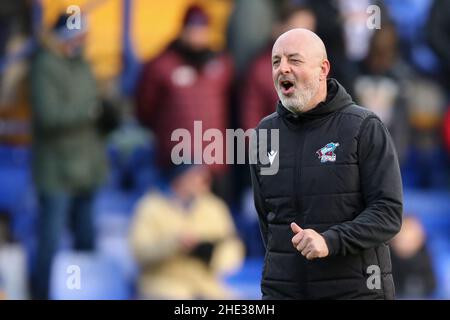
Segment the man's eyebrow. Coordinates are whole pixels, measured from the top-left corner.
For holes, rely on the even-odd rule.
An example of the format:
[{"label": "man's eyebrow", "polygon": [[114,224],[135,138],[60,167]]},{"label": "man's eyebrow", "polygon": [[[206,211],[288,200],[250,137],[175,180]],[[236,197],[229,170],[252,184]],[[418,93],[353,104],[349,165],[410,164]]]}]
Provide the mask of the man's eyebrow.
[{"label": "man's eyebrow", "polygon": [[[291,53],[293,54],[288,54],[287,57],[290,58],[297,57],[302,58],[302,55],[299,53]],[[281,58],[280,57],[280,56],[281,55],[277,54],[273,56],[272,55],[272,60],[277,59]]]},{"label": "man's eyebrow", "polygon": [[302,58],[302,57],[303,56],[298,53],[291,53],[293,54],[289,54],[288,57],[289,58],[297,57]]}]

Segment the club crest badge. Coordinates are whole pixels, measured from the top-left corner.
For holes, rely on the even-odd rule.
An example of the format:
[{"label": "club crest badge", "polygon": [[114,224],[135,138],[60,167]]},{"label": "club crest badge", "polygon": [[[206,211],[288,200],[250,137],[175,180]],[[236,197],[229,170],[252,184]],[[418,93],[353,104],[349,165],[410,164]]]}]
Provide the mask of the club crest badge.
[{"label": "club crest badge", "polygon": [[334,153],[335,149],[339,146],[339,143],[330,142],[316,152],[317,155],[321,162],[321,163],[330,162],[335,162],[336,160],[336,154]]}]

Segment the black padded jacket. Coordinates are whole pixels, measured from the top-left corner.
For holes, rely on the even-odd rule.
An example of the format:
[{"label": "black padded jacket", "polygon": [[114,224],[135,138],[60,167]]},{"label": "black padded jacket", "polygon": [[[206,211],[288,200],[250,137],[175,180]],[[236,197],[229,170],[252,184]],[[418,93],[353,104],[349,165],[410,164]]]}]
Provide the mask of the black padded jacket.
[{"label": "black padded jacket", "polygon": [[[399,166],[394,146],[388,131],[377,116],[370,111],[355,104],[342,86],[335,79],[327,79],[328,91],[326,101],[300,116],[296,116],[279,103],[276,112],[263,119],[256,129],[279,129],[278,150],[271,150],[271,140],[267,149],[272,152],[272,161],[277,161],[277,174],[262,175],[260,171],[271,164],[263,165],[260,161],[250,165],[255,204],[258,213],[263,241],[266,249],[261,286],[263,299],[393,299],[395,294],[392,276],[390,253],[387,243],[400,229],[402,218],[402,187]],[[293,246],[291,240],[294,235],[290,228],[290,222],[295,222],[304,229],[310,228],[322,234],[329,248],[329,257],[308,261]],[[256,149],[261,147],[258,142]]]}]

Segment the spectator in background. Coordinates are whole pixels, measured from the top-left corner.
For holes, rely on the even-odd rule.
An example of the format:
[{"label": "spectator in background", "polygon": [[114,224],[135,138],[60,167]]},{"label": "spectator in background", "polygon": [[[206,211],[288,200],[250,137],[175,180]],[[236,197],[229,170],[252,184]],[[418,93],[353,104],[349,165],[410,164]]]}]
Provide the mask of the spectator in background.
[{"label": "spectator in background", "polygon": [[[145,64],[138,86],[136,98],[137,110],[137,116],[140,122],[154,132],[156,140],[159,164],[163,170],[171,165],[171,150],[178,142],[171,141],[171,134],[175,129],[186,128],[193,136],[194,121],[202,121],[202,130],[213,128],[220,130],[224,135],[229,121],[229,98],[233,74],[233,65],[229,55],[216,53],[209,49],[209,41],[210,21],[204,10],[198,6],[191,6],[185,14],[182,29],[177,39],[157,58]],[[226,174],[229,169],[226,165],[214,164],[209,166],[213,176],[213,190],[229,202],[231,197],[230,176]]]},{"label": "spectator in background", "polygon": [[7,47],[9,39],[12,35],[19,33],[29,33],[31,29],[31,3],[26,0],[19,0],[15,1],[4,1],[0,3],[0,57],[4,56],[7,52]]},{"label": "spectator in background", "polygon": [[391,20],[395,23],[397,32],[400,40],[400,47],[403,58],[415,68],[419,72],[435,78],[439,75],[441,67],[438,58],[434,53],[429,44],[426,25],[430,15],[430,11],[434,0],[406,0],[402,1],[392,0],[383,0],[381,3],[387,10],[385,15],[382,11],[382,17],[388,15]]},{"label": "spectator in background", "polygon": [[232,294],[220,280],[219,276],[237,269],[240,265],[244,254],[242,245],[236,236],[232,217],[225,203],[210,192],[210,173],[204,166],[183,165],[170,170],[170,189],[165,192],[149,192],[138,204],[132,223],[130,233],[130,242],[142,272],[138,286],[140,297],[146,299],[219,299],[232,298]]},{"label": "spectator in background", "polygon": [[445,97],[440,87],[435,81],[425,78],[413,70],[402,58],[399,51],[399,42],[396,28],[389,22],[385,22],[380,29],[375,32],[371,40],[368,55],[360,67],[360,75],[356,78],[354,89],[358,103],[366,106],[378,115],[388,128],[395,144],[402,170],[402,176],[405,187],[418,188],[446,188],[448,184],[448,158],[444,152],[441,143],[441,127],[445,101]]},{"label": "spectator in background", "polygon": [[234,59],[236,68],[236,73],[239,79],[246,70],[252,58],[261,50],[263,50],[267,42],[272,36],[273,30],[272,26],[276,21],[278,14],[278,10],[280,3],[286,2],[286,0],[235,0],[232,12],[228,22],[227,39],[227,46]]},{"label": "spectator in background", "polygon": [[33,125],[33,174],[39,198],[39,214],[37,255],[32,277],[32,293],[34,298],[47,299],[49,292],[49,279],[53,256],[58,248],[65,225],[70,220],[74,233],[74,246],[76,250],[94,250],[95,236],[92,213],[92,204],[94,193],[105,177],[107,163],[104,151],[105,147],[97,129],[97,121],[99,110],[99,104],[94,77],[89,66],[82,56],[86,33],[86,21],[82,20],[81,29],[68,29],[67,24],[68,15],[62,15],[58,19],[50,33],[42,37],[42,46],[34,58],[31,73],[31,94]]},{"label": "spectator in background", "polygon": [[395,28],[392,24],[385,24],[378,30],[374,34],[370,42],[368,54],[361,66],[360,75],[356,78],[354,91],[358,103],[368,108],[378,115],[390,132],[394,142],[399,158],[400,165],[402,164],[408,147],[410,133],[409,122],[404,94],[408,85],[408,80],[411,80],[412,75],[412,71],[399,56],[398,49],[398,40]]},{"label": "spectator in background", "polygon": [[[374,30],[367,27],[367,22],[369,18],[368,10],[371,5],[380,5],[379,1],[373,0],[337,0],[337,5],[342,21],[343,32],[345,44],[346,54],[349,60],[353,62],[358,62],[366,57],[369,47],[370,38]],[[379,14],[383,15],[384,11]]]},{"label": "spectator in background", "polygon": [[449,159],[446,153],[443,145],[442,128],[446,104],[443,90],[435,81],[425,78],[419,76],[415,76],[406,89],[405,96],[407,100],[411,136],[409,148],[403,163],[402,173],[402,177],[404,181],[405,187],[429,189],[447,189],[449,185]]},{"label": "spectator in background", "polygon": [[353,95],[353,86],[354,80],[357,74],[357,69],[347,55],[347,45],[345,39],[345,33],[344,18],[341,14],[341,11],[345,12],[345,8],[341,9],[342,5],[339,1],[331,0],[323,0],[319,1],[308,1],[317,18],[316,34],[327,44],[328,59],[333,67],[330,71],[329,77],[338,80],[346,89],[350,95]]},{"label": "spectator in background", "polygon": [[392,268],[397,297],[405,299],[420,299],[431,298],[436,288],[436,279],[432,265],[431,258],[426,246],[426,236],[422,225],[418,219],[412,216],[408,216],[404,218],[400,232],[395,236],[391,242]]},{"label": "spectator in background", "polygon": [[30,54],[33,47],[31,40],[31,29],[30,4],[25,0],[2,2],[0,5],[0,143],[19,145],[25,145],[29,144],[31,139],[30,128],[30,111],[27,82],[26,78],[28,71],[29,63],[26,58]]},{"label": "spectator in background", "polygon": [[434,0],[428,20],[427,25],[427,33],[428,41],[442,62],[443,70],[442,74],[443,78],[443,82],[446,86],[447,90],[450,90],[450,25],[448,21],[450,14],[450,2],[445,0]]},{"label": "spectator in background", "polygon": [[450,155],[450,104],[448,107],[447,105],[447,110],[444,118],[443,125],[443,133],[444,145],[446,149],[448,155]]},{"label": "spectator in background", "polygon": [[278,95],[274,89],[270,66],[271,64],[272,46],[278,36],[291,29],[298,28],[303,28],[315,31],[316,21],[315,15],[309,7],[305,6],[295,6],[287,5],[280,15],[279,20],[273,27],[273,32],[271,41],[261,53],[255,59],[249,68],[247,78],[241,92],[241,124],[245,130],[251,128],[255,128],[261,119],[270,114],[275,110],[278,99]]}]

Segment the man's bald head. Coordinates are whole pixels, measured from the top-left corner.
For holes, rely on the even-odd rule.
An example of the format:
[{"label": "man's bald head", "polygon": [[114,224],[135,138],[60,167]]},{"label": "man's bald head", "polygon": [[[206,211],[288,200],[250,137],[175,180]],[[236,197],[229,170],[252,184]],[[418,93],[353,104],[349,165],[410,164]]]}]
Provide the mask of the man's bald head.
[{"label": "man's bald head", "polygon": [[325,46],[323,42],[319,36],[315,33],[307,29],[301,28],[295,28],[297,29],[292,29],[284,33],[277,38],[272,50],[279,49],[280,46],[284,48],[289,48],[294,47],[309,58],[316,58],[321,60],[327,59],[327,54]]},{"label": "man's bald head", "polygon": [[313,32],[307,29],[297,28],[288,31],[282,34],[276,41],[272,50],[272,70],[273,78],[276,90],[283,105],[294,113],[305,112],[313,108],[320,102],[325,100],[327,92],[326,81],[330,68],[325,46],[322,40]]}]

